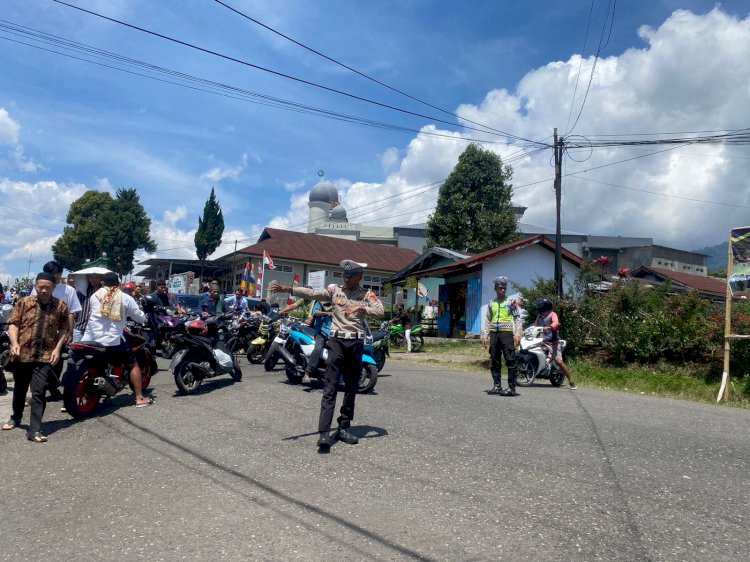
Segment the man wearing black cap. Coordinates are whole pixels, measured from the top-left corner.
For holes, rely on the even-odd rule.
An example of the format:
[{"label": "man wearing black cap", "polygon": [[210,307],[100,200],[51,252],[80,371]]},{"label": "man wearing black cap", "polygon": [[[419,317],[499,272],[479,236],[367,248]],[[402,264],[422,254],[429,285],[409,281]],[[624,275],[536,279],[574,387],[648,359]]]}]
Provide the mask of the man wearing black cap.
[{"label": "man wearing black cap", "polygon": [[130,379],[135,396],[135,407],[143,407],[153,403],[152,399],[144,397],[142,393],[142,375],[135,356],[130,348],[123,339],[123,333],[128,317],[140,324],[144,324],[146,320],[146,315],[138,306],[134,298],[119,289],[120,282],[116,273],[108,272],[102,276],[102,287],[93,294],[91,301],[91,314],[82,341],[93,341],[104,345],[107,349],[108,359],[116,364],[122,364],[128,367],[130,371]]},{"label": "man wearing black cap", "polygon": [[19,299],[8,321],[8,331],[15,381],[13,399],[13,413],[11,419],[2,426],[2,430],[11,430],[18,426],[22,418],[27,390],[31,385],[32,397],[30,402],[31,418],[27,435],[28,439],[36,443],[42,443],[48,440],[41,431],[41,423],[45,408],[44,396],[49,377],[53,372],[53,367],[60,359],[61,351],[69,333],[69,319],[67,305],[61,300],[52,296],[56,283],[55,274],[43,272],[37,275],[35,285],[36,295]]},{"label": "man wearing black cap", "polygon": [[[519,344],[522,333],[522,324],[518,302],[506,296],[508,281],[507,277],[498,277],[493,280],[496,298],[491,300],[487,307],[487,315],[482,331],[481,343],[485,349],[489,346],[489,351],[491,358],[491,373],[493,381],[493,388],[487,391],[488,394],[507,396],[517,396],[516,389],[516,368],[515,347]],[[501,387],[501,377],[502,359],[504,359],[508,372],[508,388],[504,390]]]},{"label": "man wearing black cap", "polygon": [[344,285],[333,290],[325,289],[320,290],[301,287],[284,286],[273,281],[269,288],[270,292],[282,292],[331,304],[332,324],[328,342],[329,354],[329,365],[325,374],[318,429],[320,435],[317,445],[321,453],[329,452],[333,441],[330,432],[335,405],[339,375],[343,373],[345,385],[345,393],[338,420],[338,429],[334,437],[347,444],[357,444],[358,438],[348,431],[354,414],[355,400],[358,383],[362,368],[361,362],[365,335],[365,315],[383,315],[383,305],[374,292],[362,289],[359,285],[367,264],[355,262],[351,260],[344,260],[339,264],[343,270]]}]

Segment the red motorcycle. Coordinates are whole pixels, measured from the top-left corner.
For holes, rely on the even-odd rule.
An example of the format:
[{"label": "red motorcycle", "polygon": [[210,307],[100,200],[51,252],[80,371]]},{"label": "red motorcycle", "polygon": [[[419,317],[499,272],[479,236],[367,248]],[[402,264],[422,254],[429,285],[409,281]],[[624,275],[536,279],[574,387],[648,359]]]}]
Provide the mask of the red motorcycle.
[{"label": "red motorcycle", "polygon": [[[63,377],[63,399],[66,410],[75,420],[93,416],[102,397],[113,397],[127,386],[132,390],[129,369],[123,365],[112,365],[107,361],[105,346],[92,342],[71,343],[67,370]],[[148,338],[141,329],[129,323],[129,327],[124,330],[125,341],[135,355],[142,374],[142,390],[148,389],[152,375],[157,371],[156,362],[147,345]]]}]

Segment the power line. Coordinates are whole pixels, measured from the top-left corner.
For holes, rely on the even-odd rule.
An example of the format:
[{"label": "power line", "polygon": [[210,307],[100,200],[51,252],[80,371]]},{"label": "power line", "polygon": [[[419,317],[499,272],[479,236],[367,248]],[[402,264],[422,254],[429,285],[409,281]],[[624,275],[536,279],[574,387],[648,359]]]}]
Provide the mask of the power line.
[{"label": "power line", "polygon": [[15,29],[14,24],[0,20],[0,29],[4,29],[6,33],[30,36],[33,40],[76,52],[82,51],[91,56],[108,60],[114,60],[118,63],[144,68],[148,71],[167,75],[177,79],[200,84],[206,87],[197,87],[104,63],[46,48],[0,35],[1,39],[113,70],[192,90],[256,104],[356,124],[420,136],[443,138],[460,142],[476,142],[486,144],[505,144],[516,147],[519,143],[487,139],[478,139],[410,128],[332,111],[282,99],[222,83],[213,81],[161,67],[105,51],[21,26]]},{"label": "power line", "polygon": [[462,117],[453,112],[441,108],[387,84],[321,52],[292,38],[276,29],[266,24],[231,6],[221,0],[213,0],[217,3],[246,19],[293,43],[327,60],[375,83],[419,103],[454,117],[503,135],[512,137],[532,143],[536,142],[529,139],[525,139],[495,128]]},{"label": "power line", "polygon": [[583,63],[583,59],[585,52],[593,11],[595,0],[592,0],[587,23],[586,28],[584,42],[579,63],[579,67],[573,94],[569,111],[568,119],[566,125],[566,130],[570,122],[575,101]]},{"label": "power line", "polygon": [[[211,55],[280,77],[343,96],[380,107],[405,114],[446,124],[456,126],[453,122],[411,111],[388,104],[353,94],[344,91],[268,68],[185,41],[104,15],[60,0],[51,0],[54,2],[68,7],[123,26]],[[537,144],[541,144],[515,135],[503,133],[503,136]],[[494,134],[487,130],[463,125],[465,129]]]}]

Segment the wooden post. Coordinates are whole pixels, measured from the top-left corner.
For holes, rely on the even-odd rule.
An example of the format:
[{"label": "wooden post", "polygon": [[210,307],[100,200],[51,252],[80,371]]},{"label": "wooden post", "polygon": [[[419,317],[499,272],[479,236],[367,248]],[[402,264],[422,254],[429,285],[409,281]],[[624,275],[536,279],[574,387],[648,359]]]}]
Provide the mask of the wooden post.
[{"label": "wooden post", "polygon": [[731,318],[731,301],[732,293],[729,281],[732,275],[732,264],[733,260],[732,245],[732,234],[730,230],[728,241],[728,251],[727,274],[725,314],[724,354],[723,370],[721,386],[717,398],[717,402],[728,399],[729,383],[730,378],[729,374],[730,352]]}]

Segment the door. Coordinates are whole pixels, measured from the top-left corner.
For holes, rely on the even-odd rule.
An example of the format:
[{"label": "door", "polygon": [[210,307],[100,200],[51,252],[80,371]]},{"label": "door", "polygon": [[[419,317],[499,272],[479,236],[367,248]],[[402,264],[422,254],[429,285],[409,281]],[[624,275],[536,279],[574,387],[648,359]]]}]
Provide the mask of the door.
[{"label": "door", "polygon": [[467,294],[465,308],[466,330],[476,335],[480,334],[482,324],[481,319],[482,296],[481,278],[467,280]]},{"label": "door", "polygon": [[437,331],[439,336],[446,337],[450,336],[451,328],[451,315],[450,304],[451,286],[447,284],[439,285],[438,306]]}]

